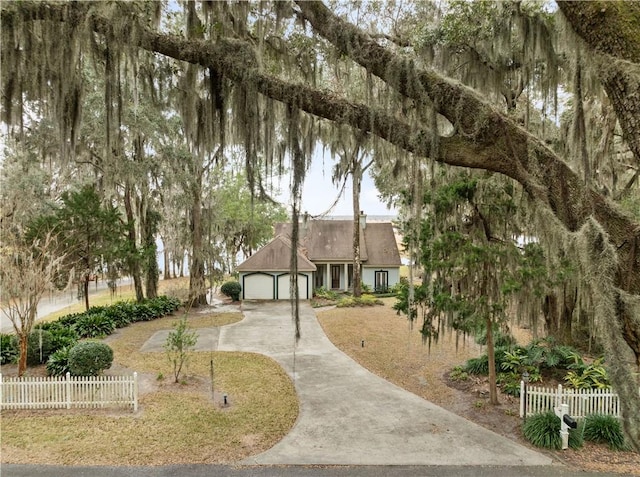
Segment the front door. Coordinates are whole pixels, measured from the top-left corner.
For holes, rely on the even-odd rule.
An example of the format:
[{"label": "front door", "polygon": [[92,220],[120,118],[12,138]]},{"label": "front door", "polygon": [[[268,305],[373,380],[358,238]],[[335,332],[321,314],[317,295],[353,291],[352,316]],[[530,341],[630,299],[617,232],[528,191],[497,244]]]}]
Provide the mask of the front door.
[{"label": "front door", "polygon": [[331,265],[331,288],[334,289],[339,289],[340,287],[340,273],[341,266],[339,265]]}]

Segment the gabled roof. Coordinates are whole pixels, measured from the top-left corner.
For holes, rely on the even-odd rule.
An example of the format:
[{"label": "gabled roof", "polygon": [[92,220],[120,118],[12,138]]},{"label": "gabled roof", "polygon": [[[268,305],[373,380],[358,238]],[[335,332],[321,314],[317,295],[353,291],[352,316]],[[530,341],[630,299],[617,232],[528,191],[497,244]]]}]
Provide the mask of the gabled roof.
[{"label": "gabled roof", "polygon": [[[300,224],[299,231],[301,248],[309,259],[314,262],[337,261],[353,261],[353,220],[311,220]],[[371,267],[377,266],[384,267],[393,267],[402,265],[392,224],[388,222],[380,223],[371,222],[361,227],[360,240],[360,250],[361,260],[364,266]],[[281,223],[276,225],[276,234],[290,237],[292,224],[288,223]]]},{"label": "gabled roof", "polygon": [[[299,243],[309,259],[314,262],[329,261],[353,261],[353,221],[345,220],[310,220],[305,223],[301,223],[299,227]],[[276,235],[285,235],[287,239],[291,237],[292,223],[280,223],[275,226]],[[365,236],[361,229],[360,240],[360,254],[362,262],[368,259],[368,250],[365,240]]]},{"label": "gabled roof", "polygon": [[[277,235],[276,237],[237,267],[237,270],[241,272],[264,271],[283,271],[287,272],[290,270],[291,250],[292,244],[289,239],[281,235]],[[316,271],[316,266],[306,258],[299,248],[297,256],[298,262],[298,270],[302,272],[307,271]]]},{"label": "gabled roof", "polygon": [[392,224],[388,223],[367,223],[366,227],[364,230],[368,253],[368,258],[366,262],[363,261],[363,265],[370,266],[382,266],[393,267],[401,265],[401,260],[395,235]]}]

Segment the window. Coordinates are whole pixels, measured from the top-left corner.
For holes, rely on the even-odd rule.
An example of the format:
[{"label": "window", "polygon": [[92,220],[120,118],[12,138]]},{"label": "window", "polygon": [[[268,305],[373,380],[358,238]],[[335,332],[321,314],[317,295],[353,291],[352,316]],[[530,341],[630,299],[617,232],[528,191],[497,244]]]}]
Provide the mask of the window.
[{"label": "window", "polygon": [[340,270],[341,266],[339,265],[331,265],[331,288],[334,289],[339,289],[340,287],[340,274],[341,276]]},{"label": "window", "polygon": [[326,265],[324,264],[320,264],[316,265],[317,268],[315,274],[315,288],[319,288],[324,286],[324,280]]},{"label": "window", "polygon": [[354,269],[353,264],[348,264],[348,269],[347,273],[348,277],[348,288],[352,288],[353,286],[353,273]]},{"label": "window", "polygon": [[381,293],[386,293],[388,290],[388,271],[382,270],[378,270],[380,271],[375,271],[375,291]]}]

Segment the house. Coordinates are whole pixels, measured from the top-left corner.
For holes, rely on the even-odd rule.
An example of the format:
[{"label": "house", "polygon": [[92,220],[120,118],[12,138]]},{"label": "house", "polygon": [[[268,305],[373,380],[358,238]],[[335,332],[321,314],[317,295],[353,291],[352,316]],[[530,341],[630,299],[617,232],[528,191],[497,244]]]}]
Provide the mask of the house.
[{"label": "house", "polygon": [[[299,225],[298,270],[298,280],[299,298],[308,299],[312,297],[314,289],[321,287],[338,291],[352,290],[353,262],[353,220],[309,220]],[[275,226],[275,238],[237,267],[242,290],[242,299],[290,299],[290,282],[291,238],[292,223],[282,223]],[[361,275],[362,283],[375,290],[384,290],[398,283],[401,261],[392,224],[388,222],[374,223],[367,223],[366,216],[362,215],[360,221],[360,235]]]}]

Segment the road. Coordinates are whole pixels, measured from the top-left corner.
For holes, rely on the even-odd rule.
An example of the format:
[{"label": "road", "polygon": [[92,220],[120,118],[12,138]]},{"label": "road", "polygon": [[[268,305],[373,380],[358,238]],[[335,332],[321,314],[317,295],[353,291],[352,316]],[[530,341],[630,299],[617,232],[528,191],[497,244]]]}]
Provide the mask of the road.
[{"label": "road", "polygon": [[[38,305],[36,321],[43,318],[52,313],[56,312],[79,302],[76,289],[61,292],[50,293],[41,299]],[[13,332],[13,327],[3,308],[0,314],[0,331],[3,333],[9,333]],[[100,281],[89,285],[89,297],[107,289],[107,285],[106,281]],[[131,278],[127,277],[118,280],[118,290],[122,292],[125,287],[131,286]]]}]

